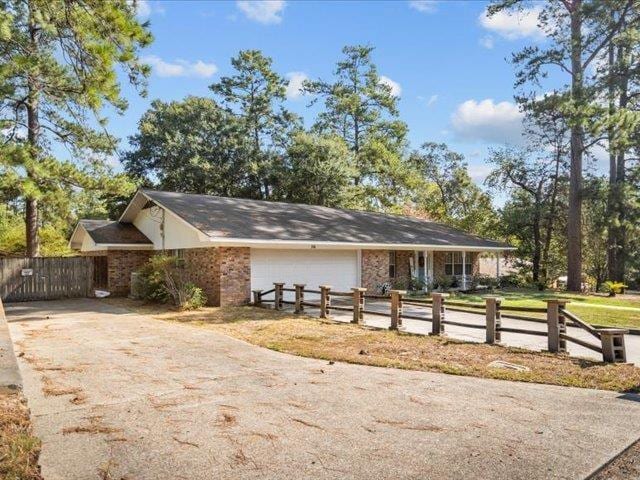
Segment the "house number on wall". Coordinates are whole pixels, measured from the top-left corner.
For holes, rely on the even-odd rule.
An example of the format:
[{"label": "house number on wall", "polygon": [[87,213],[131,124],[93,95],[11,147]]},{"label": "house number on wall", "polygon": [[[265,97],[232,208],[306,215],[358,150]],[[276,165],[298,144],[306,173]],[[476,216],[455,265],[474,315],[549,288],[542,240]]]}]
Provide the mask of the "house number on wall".
[{"label": "house number on wall", "polygon": [[33,274],[33,269],[22,269],[21,271],[21,275],[24,277],[28,276],[32,276]]}]

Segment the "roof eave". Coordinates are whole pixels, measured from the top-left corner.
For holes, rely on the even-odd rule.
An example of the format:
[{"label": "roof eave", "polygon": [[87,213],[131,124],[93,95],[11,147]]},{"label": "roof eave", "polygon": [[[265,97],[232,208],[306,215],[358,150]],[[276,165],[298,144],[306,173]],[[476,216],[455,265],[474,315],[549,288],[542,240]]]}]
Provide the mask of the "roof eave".
[{"label": "roof eave", "polygon": [[454,245],[391,243],[349,242],[338,242],[299,240],[262,240],[243,238],[210,238],[209,243],[218,246],[241,246],[271,248],[276,248],[280,246],[289,247],[305,248],[346,249],[382,249],[415,250],[452,251],[495,252],[516,250],[516,247],[506,246]]}]

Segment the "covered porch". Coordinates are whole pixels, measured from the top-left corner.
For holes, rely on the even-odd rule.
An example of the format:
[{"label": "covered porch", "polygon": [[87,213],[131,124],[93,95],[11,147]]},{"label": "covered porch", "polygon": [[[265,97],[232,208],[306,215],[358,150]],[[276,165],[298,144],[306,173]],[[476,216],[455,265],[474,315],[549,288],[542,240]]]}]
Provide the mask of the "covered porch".
[{"label": "covered porch", "polygon": [[[499,278],[501,274],[500,267],[502,255],[502,251],[491,251],[489,256],[485,250],[417,250],[397,252],[395,256],[396,262],[404,262],[409,265],[407,273],[410,279],[415,279],[417,285],[423,285],[425,291],[441,288],[467,290],[473,287],[476,283],[477,278],[481,275],[484,277],[488,276]],[[493,261],[495,267],[492,273],[480,273],[480,258],[481,254],[485,263]],[[400,265],[398,271],[400,272],[404,269]]]}]

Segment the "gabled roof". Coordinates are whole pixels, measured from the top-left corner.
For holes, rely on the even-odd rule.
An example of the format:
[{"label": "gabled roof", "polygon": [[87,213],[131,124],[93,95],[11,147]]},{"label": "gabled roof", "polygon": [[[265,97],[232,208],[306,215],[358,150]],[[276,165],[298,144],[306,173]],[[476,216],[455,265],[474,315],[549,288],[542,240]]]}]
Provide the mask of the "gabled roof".
[{"label": "gabled roof", "polygon": [[440,247],[464,247],[480,249],[511,249],[509,245],[467,233],[440,223],[403,216],[309,205],[212,196],[149,190],[144,189],[138,192],[123,215],[120,221],[132,221],[135,214],[149,201],[167,209],[210,238],[220,240],[239,240],[326,243],[337,244],[406,245],[418,245]]},{"label": "gabled roof", "polygon": [[70,240],[71,248],[79,248],[78,243],[82,243],[81,235],[84,231],[97,245],[144,246],[151,246],[152,242],[132,224],[108,220],[97,220],[81,219]]}]

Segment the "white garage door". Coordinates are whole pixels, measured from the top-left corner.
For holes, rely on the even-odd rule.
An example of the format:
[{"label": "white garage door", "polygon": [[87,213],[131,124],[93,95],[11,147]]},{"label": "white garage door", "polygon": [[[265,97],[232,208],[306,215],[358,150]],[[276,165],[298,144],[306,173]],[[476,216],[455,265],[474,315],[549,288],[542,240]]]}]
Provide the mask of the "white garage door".
[{"label": "white garage door", "polygon": [[[294,283],[305,283],[308,289],[317,290],[319,285],[331,285],[335,291],[350,291],[351,287],[357,286],[358,273],[357,256],[357,250],[288,250],[266,249],[251,249],[251,281],[252,289],[271,290],[274,282],[285,282],[290,289]],[[290,298],[291,294],[285,297]]]}]

